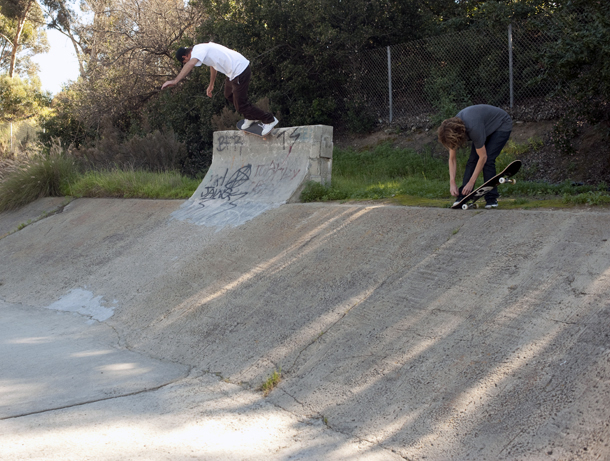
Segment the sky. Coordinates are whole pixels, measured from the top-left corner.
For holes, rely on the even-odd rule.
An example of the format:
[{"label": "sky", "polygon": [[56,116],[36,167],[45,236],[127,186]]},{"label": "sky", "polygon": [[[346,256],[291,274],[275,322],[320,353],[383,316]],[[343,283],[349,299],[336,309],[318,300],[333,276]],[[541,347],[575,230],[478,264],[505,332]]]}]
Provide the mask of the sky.
[{"label": "sky", "polygon": [[48,53],[35,55],[32,59],[40,66],[40,71],[39,75],[42,83],[42,90],[50,91],[54,96],[61,91],[62,84],[77,80],[79,72],[78,62],[72,45],[69,39],[59,32],[52,29],[47,31],[47,36],[49,44],[51,48]]}]

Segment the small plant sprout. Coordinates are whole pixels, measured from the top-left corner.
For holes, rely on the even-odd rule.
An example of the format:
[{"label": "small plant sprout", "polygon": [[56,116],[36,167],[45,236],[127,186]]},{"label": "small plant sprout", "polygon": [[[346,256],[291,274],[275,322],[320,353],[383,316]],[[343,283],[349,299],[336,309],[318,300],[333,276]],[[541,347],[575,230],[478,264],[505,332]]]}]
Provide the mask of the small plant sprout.
[{"label": "small plant sprout", "polygon": [[281,379],[281,366],[278,370],[274,370],[271,376],[261,385],[260,389],[265,397],[280,383]]}]

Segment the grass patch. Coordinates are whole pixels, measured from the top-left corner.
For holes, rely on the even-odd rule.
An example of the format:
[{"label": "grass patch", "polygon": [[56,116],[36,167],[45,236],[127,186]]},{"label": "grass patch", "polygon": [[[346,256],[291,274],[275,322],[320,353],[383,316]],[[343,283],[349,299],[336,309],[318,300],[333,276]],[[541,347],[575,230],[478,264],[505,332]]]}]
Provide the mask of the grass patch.
[{"label": "grass patch", "polygon": [[577,195],[564,195],[562,201],[566,204],[582,205],[595,206],[606,205],[610,204],[610,197],[607,193],[590,191],[585,193],[581,193]]},{"label": "grass patch", "polygon": [[[435,207],[449,207],[453,201],[449,193],[447,156],[436,157],[428,153],[418,153],[409,149],[395,148],[388,142],[365,151],[334,148],[332,186],[324,186],[315,182],[308,183],[301,194],[302,202],[364,200],[387,200],[401,205]],[[21,207],[39,198],[47,196],[99,197],[162,199],[188,199],[200,184],[201,179],[191,179],[175,171],[153,172],[143,170],[112,168],[104,170],[91,170],[84,173],[73,157],[57,147],[48,154],[39,153],[22,159],[0,178],[0,212]],[[517,174],[517,184],[500,186],[502,208],[529,208],[582,205],[593,206],[606,206],[610,204],[610,196],[607,185],[585,186],[566,181],[556,184],[521,180]],[[496,161],[499,171],[528,149],[537,148],[539,141],[531,141],[522,146],[509,142]],[[462,176],[470,149],[462,149],[458,154],[458,179]],[[477,181],[477,187],[483,182],[482,178]]]},{"label": "grass patch", "polygon": [[[413,150],[392,147],[389,142],[365,151],[347,150],[336,148],[333,155],[333,174],[331,186],[324,186],[313,182],[307,185],[301,197],[303,202],[322,201],[375,200],[389,200],[396,204],[414,206],[448,207],[455,201],[449,193],[449,185],[447,156],[435,157],[427,153],[417,153]],[[587,186],[575,184],[568,180],[558,184],[529,181],[521,181],[517,174],[517,184],[499,186],[503,208],[529,208],[567,206],[578,204],[595,205],[606,205],[610,199],[606,184]],[[510,140],[496,160],[497,171],[501,171],[524,152],[540,147],[541,140],[529,140],[525,145],[518,145]],[[461,178],[469,155],[469,149],[463,149],[458,152],[458,182]],[[477,188],[483,183],[482,176],[476,183]]]},{"label": "grass patch", "polygon": [[260,389],[263,393],[264,396],[266,396],[280,383],[281,379],[281,368],[278,370],[274,370],[271,376],[261,385]]},{"label": "grass patch", "polygon": [[0,185],[0,212],[18,208],[43,197],[52,196],[96,197],[164,199],[185,199],[192,195],[200,183],[201,179],[192,179],[181,175],[175,171],[157,173],[146,171],[117,169],[100,171],[90,171],[80,174],[72,159],[61,157],[52,159],[46,158],[33,159],[10,174]]},{"label": "grass patch", "polygon": [[[311,183],[306,186],[301,197],[301,201],[356,200],[379,199],[395,197],[399,195],[414,195],[431,198],[449,197],[448,186],[447,160],[427,154],[419,154],[411,150],[394,148],[388,142],[375,147],[370,151],[359,151],[336,148],[333,155],[333,169],[332,186],[326,187],[316,183]],[[467,157],[463,154],[460,159],[464,165]],[[447,178],[444,182],[437,178]],[[441,188],[441,184],[446,186]]]},{"label": "grass patch", "polygon": [[127,198],[170,199],[184,199],[190,197],[202,180],[188,178],[175,171],[159,172],[161,173],[138,170],[121,170],[116,168],[111,170],[93,171],[87,172],[76,179],[68,188],[69,195],[80,197],[104,197]]},{"label": "grass patch", "polygon": [[38,154],[32,157],[23,159],[8,173],[0,184],[0,212],[19,208],[40,198],[50,196],[99,197],[163,199],[182,199],[189,198],[199,186],[201,179],[193,179],[182,175],[176,171],[155,172],[131,169],[122,169],[92,170],[82,173],[79,164],[69,155],[48,155]]}]

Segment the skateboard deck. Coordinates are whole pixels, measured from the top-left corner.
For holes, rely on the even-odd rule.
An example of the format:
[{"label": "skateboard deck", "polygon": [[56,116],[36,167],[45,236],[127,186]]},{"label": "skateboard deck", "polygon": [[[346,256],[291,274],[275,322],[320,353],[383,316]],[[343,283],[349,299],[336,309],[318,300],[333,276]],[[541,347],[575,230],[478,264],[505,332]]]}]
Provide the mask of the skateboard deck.
[{"label": "skateboard deck", "polygon": [[268,134],[262,136],[263,122],[257,121],[250,126],[246,130],[241,128],[245,121],[245,118],[237,122],[237,128],[242,131],[251,134],[261,137],[265,139],[269,136],[273,136],[276,129],[272,129]]},{"label": "skateboard deck", "polygon": [[495,187],[500,184],[510,183],[515,184],[516,180],[510,178],[518,172],[522,163],[520,160],[515,160],[508,165],[504,170],[474,190],[457,203],[456,203],[450,208],[457,209],[462,208],[464,210],[477,207],[476,201],[490,191]]}]

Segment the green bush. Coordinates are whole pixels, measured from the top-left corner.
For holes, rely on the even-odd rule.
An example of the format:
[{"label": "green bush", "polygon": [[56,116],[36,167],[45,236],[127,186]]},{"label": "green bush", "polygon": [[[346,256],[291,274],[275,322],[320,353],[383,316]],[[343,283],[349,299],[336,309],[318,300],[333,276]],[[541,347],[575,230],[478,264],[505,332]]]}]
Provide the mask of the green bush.
[{"label": "green bush", "polygon": [[459,76],[458,69],[435,68],[431,70],[431,74],[426,80],[424,91],[428,99],[437,112],[431,117],[431,121],[436,125],[440,125],[443,120],[453,117],[459,112],[460,108],[466,107],[471,105],[471,99],[466,89],[465,82]]},{"label": "green bush", "polygon": [[344,117],[346,124],[348,130],[353,133],[367,133],[372,131],[376,124],[376,120],[375,116],[367,106],[361,100],[355,99],[357,100],[348,100],[346,104],[347,109]]},{"label": "green bush", "polygon": [[292,124],[297,125],[331,124],[336,112],[337,105],[335,100],[331,98],[315,98],[313,101],[303,100],[296,101],[290,108],[291,120]]},{"label": "green bush", "polygon": [[301,202],[323,202],[333,200],[344,200],[350,198],[348,194],[344,191],[335,189],[331,186],[326,186],[314,181],[309,181],[303,190],[300,197]]}]

